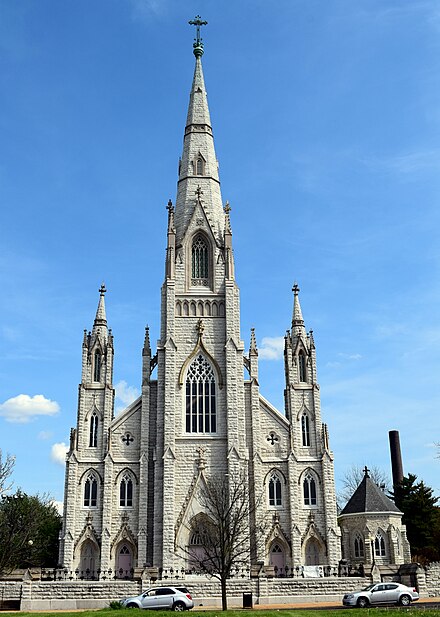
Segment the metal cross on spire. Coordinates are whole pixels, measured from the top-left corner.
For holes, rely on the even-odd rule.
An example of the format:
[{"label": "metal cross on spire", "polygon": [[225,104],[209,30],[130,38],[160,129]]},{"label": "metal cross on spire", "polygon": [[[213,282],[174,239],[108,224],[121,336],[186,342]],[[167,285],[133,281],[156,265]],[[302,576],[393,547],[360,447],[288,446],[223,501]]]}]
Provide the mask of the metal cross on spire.
[{"label": "metal cross on spire", "polygon": [[196,15],[194,19],[189,21],[188,24],[196,26],[196,37],[193,44],[193,52],[196,57],[197,58],[202,56],[204,51],[202,39],[200,35],[200,27],[209,23],[201,19],[200,15]]}]

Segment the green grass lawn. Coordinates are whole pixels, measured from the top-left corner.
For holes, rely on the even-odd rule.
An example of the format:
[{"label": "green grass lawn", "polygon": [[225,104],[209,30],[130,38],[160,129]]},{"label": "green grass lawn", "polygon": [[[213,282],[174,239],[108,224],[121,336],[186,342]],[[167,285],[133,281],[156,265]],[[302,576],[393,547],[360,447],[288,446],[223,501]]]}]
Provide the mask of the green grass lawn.
[{"label": "green grass lawn", "polygon": [[[402,613],[410,613],[415,617],[421,613],[428,613],[428,617],[440,616],[440,610],[425,608],[418,609],[414,606],[407,608],[397,608],[351,609],[308,610],[304,609],[289,610],[279,609],[252,611],[248,609],[232,609],[224,613],[220,610],[198,611],[194,609],[187,613],[188,617],[219,617],[223,614],[227,617],[244,617],[244,613],[256,613],[255,617],[344,617],[389,617],[403,617]],[[134,617],[140,614],[141,609],[121,609],[115,610],[101,609],[99,610],[88,610],[80,611],[81,617]],[[54,617],[54,614],[64,617],[78,617],[78,611],[72,612],[19,612],[20,617]],[[173,613],[169,611],[142,611],[142,617],[170,617]],[[9,613],[1,611],[1,617],[17,616],[17,613]]]}]

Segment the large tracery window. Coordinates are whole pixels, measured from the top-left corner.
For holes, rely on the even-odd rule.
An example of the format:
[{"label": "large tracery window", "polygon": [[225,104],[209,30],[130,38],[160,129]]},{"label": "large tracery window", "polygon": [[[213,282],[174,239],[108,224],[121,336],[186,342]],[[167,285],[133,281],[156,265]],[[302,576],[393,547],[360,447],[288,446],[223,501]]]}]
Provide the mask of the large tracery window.
[{"label": "large tracery window", "polygon": [[355,558],[360,558],[364,557],[364,545],[362,537],[358,534],[357,534],[354,540],[354,552]]},{"label": "large tracery window", "polygon": [[378,532],[374,541],[375,555],[379,557],[385,556],[386,554],[385,540],[380,532]]},{"label": "large tracery window", "polygon": [[189,367],[186,382],[186,432],[191,433],[216,433],[216,396],[215,377],[214,372],[210,364],[202,354],[198,354]]},{"label": "large tracery window", "polygon": [[207,241],[200,235],[194,239],[192,246],[192,270],[191,274],[192,280],[192,285],[205,286],[209,286],[209,251]]}]

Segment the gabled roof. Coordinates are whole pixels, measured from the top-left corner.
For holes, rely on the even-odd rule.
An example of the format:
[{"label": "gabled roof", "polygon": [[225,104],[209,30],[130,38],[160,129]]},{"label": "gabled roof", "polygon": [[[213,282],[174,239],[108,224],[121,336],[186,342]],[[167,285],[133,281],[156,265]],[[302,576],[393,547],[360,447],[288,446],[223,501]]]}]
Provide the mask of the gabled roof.
[{"label": "gabled roof", "polygon": [[382,489],[377,486],[371,479],[368,474],[368,469],[365,469],[365,474],[363,479],[342,511],[340,515],[370,512],[386,512],[401,513],[394,503],[385,494]]}]

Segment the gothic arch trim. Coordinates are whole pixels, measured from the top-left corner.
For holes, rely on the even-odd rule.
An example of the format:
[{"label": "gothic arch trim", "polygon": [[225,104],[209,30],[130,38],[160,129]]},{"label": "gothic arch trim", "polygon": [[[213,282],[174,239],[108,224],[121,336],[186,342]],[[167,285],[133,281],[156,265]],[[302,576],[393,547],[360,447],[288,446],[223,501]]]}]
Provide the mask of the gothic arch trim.
[{"label": "gothic arch trim", "polygon": [[114,485],[116,486],[122,478],[124,474],[128,474],[133,481],[137,484],[139,484],[138,479],[136,475],[130,468],[126,467],[119,471],[116,475],[114,481]]},{"label": "gothic arch trim", "polygon": [[218,380],[218,385],[221,390],[223,387],[223,378],[222,373],[220,367],[217,362],[214,358],[209,352],[206,348],[202,340],[202,335],[199,335],[198,339],[193,351],[187,358],[184,362],[180,370],[178,382],[180,387],[182,387],[184,382],[185,375],[189,366],[194,358],[196,357],[199,352],[203,353],[209,362],[211,362],[215,370]]},{"label": "gothic arch trim", "polygon": [[270,474],[275,473],[279,475],[283,480],[285,485],[287,485],[287,482],[286,477],[284,473],[280,468],[276,467],[271,467],[270,469],[265,475],[263,483],[265,485],[270,475]]},{"label": "gothic arch trim", "polygon": [[83,473],[80,477],[78,481],[78,485],[81,485],[88,474],[93,473],[96,475],[98,480],[100,484],[100,486],[102,486],[103,480],[101,475],[95,468],[91,467],[86,470]]}]

